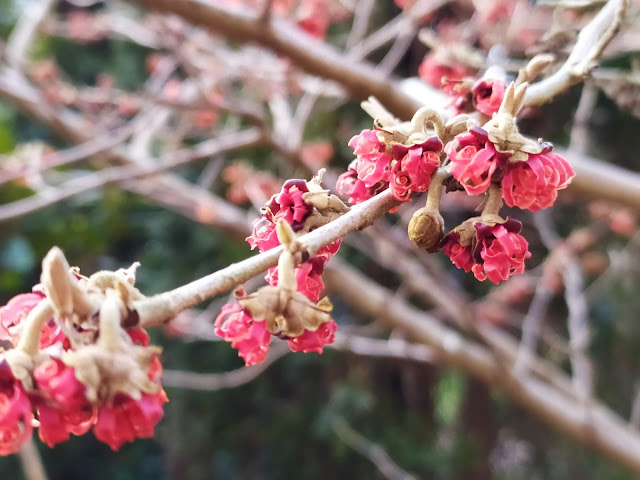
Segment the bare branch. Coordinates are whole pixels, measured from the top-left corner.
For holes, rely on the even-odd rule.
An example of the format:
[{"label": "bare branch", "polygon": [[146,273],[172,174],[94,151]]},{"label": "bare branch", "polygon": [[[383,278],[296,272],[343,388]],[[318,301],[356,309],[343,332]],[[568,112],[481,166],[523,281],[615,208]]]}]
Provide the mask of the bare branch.
[{"label": "bare branch", "polygon": [[557,94],[578,83],[594,68],[598,59],[608,44],[613,38],[621,27],[628,4],[628,0],[609,0],[589,24],[582,29],[568,59],[560,69],[549,77],[530,86],[526,93],[524,104],[528,106],[540,105],[549,101]]},{"label": "bare branch", "polygon": [[252,381],[265,371],[277,360],[281,358],[289,352],[289,350],[285,342],[279,342],[271,348],[265,361],[259,364],[248,367],[243,367],[229,372],[213,374],[198,373],[186,371],[170,370],[164,370],[162,376],[162,382],[164,386],[169,387],[203,391],[213,391],[237,388]]},{"label": "bare branch", "polygon": [[193,162],[197,160],[258,143],[263,137],[258,129],[249,129],[226,138],[205,141],[193,148],[185,149],[172,155],[173,159],[167,159],[157,165],[130,165],[109,168],[83,177],[71,180],[59,186],[54,190],[47,190],[27,198],[4,205],[0,207],[0,221],[14,219],[33,212],[52,204],[88,191],[111,184],[162,173]]},{"label": "bare branch", "polygon": [[335,433],[349,446],[370,460],[378,469],[383,476],[389,480],[417,480],[418,477],[403,470],[395,463],[383,448],[369,440],[351,428],[343,418],[333,419],[332,426]]},{"label": "bare branch", "polygon": [[5,48],[5,54],[10,64],[19,69],[25,65],[32,44],[38,32],[39,27],[56,3],[56,0],[38,0],[37,2],[29,4],[24,10],[10,36]]},{"label": "bare branch", "polygon": [[[271,267],[276,265],[283,247],[280,246],[218,271],[191,283],[135,303],[133,308],[138,313],[140,325],[147,327],[166,322],[182,311],[218,294],[229,290]],[[385,214],[398,203],[387,189],[381,194],[353,207],[338,219],[299,238],[300,241],[311,255],[318,250],[353,230],[366,227],[379,217]]]}]

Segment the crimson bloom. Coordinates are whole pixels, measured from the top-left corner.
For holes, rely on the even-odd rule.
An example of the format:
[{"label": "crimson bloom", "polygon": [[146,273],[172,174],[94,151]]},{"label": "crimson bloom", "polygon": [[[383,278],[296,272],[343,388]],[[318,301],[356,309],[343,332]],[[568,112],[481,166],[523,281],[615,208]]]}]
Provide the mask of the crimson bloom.
[{"label": "crimson bloom", "polygon": [[41,396],[35,401],[40,425],[38,433],[41,440],[51,447],[57,444],[68,440],[70,433],[77,435],[82,435],[88,431],[95,422],[95,410],[88,401],[86,397],[86,387],[77,379],[73,368],[66,366],[59,358],[49,358],[34,371],[34,377],[37,383]]},{"label": "crimson bloom", "polygon": [[450,171],[454,178],[460,182],[469,195],[477,195],[486,191],[490,186],[492,178],[499,168],[506,160],[506,155],[498,152],[488,138],[487,132],[479,127],[473,127],[467,132],[459,135],[444,148],[451,161]]},{"label": "crimson bloom", "polygon": [[407,200],[412,192],[416,192],[420,193],[425,192],[428,188],[432,179],[440,164],[440,158],[437,151],[442,149],[442,143],[436,139],[431,139],[423,144],[406,149],[399,147],[395,150],[401,154],[406,150],[406,154],[394,165],[393,172],[394,176],[393,180],[390,184],[390,188],[395,198],[399,200]]},{"label": "crimson bloom", "polygon": [[[470,219],[459,227],[445,236],[442,243],[442,250],[452,261],[459,268],[467,272],[471,271],[478,280],[483,281],[488,278],[492,283],[496,284],[508,279],[511,275],[524,272],[525,260],[532,255],[528,250],[528,243],[519,233],[522,227],[521,223],[514,219],[508,219],[504,222],[484,221],[476,219]],[[473,230],[467,227],[473,225]]]},{"label": "crimson bloom", "polygon": [[525,267],[524,261],[532,255],[528,250],[528,242],[519,233],[523,225],[518,221],[513,219],[509,219],[503,224],[490,225],[478,222],[474,225],[477,232],[477,242],[474,252],[476,263],[471,269],[478,280],[482,281],[487,277],[492,283],[497,284],[507,279],[513,274],[522,273]]},{"label": "crimson bloom", "polygon": [[349,202],[353,204],[358,204],[371,198],[383,190],[387,188],[388,184],[384,182],[380,182],[370,187],[366,186],[365,182],[358,178],[358,165],[360,161],[359,159],[355,159],[349,166],[348,170],[340,175],[337,181],[336,190],[341,194],[349,197]]},{"label": "crimson bloom", "polygon": [[490,117],[495,113],[497,113],[502,103],[507,86],[507,85],[504,81],[489,79],[491,80],[480,80],[473,85],[472,92],[472,96],[473,102],[477,110]]},{"label": "crimson bloom", "polygon": [[[305,262],[295,269],[295,273],[297,285],[297,290],[305,295],[310,301],[315,302],[319,300],[321,292],[324,290],[324,284],[322,278],[322,274],[324,271],[324,265],[327,260],[323,257],[315,256],[308,261]],[[277,286],[278,282],[278,267],[273,267],[268,270],[266,279],[270,285]]]},{"label": "crimson bloom", "polygon": [[511,207],[516,206],[522,209],[528,209],[534,212],[553,205],[557,196],[557,191],[567,187],[575,174],[568,162],[561,156],[552,152],[550,146],[540,154],[529,154],[527,161],[521,162],[510,162],[502,179],[502,194],[506,204]]},{"label": "crimson bloom", "polygon": [[[142,392],[137,400],[123,393],[116,394],[107,404],[99,408],[98,417],[93,430],[97,439],[107,444],[116,452],[124,443],[133,441],[138,438],[149,438],[153,437],[156,424],[160,421],[164,414],[162,405],[168,401],[168,397],[160,386],[157,392],[151,393]],[[158,381],[161,375],[162,365],[156,356],[151,364],[148,376],[151,381]]]},{"label": "crimson bloom", "polygon": [[166,394],[161,388],[156,394],[142,393],[140,399],[136,400],[122,393],[116,395],[111,404],[100,408],[97,421],[93,430],[97,439],[107,444],[116,452],[124,443],[133,441],[138,438],[153,438],[155,426],[163,416],[163,409],[162,405],[168,401]]},{"label": "crimson bloom", "polygon": [[444,79],[455,80],[459,80],[466,77],[470,74],[463,65],[456,63],[447,64],[438,60],[434,54],[428,54],[419,67],[418,73],[420,78],[427,83],[435,87],[440,88],[442,85]]},{"label": "crimson bloom", "polygon": [[320,325],[316,331],[305,330],[303,334],[298,337],[292,338],[288,340],[289,346],[292,352],[301,351],[305,353],[314,352],[322,354],[325,345],[334,343],[335,333],[337,329],[337,324],[332,318],[330,321]]},{"label": "crimson bloom", "polygon": [[0,363],[0,455],[7,455],[15,453],[20,449],[21,445],[31,437],[33,416],[31,404],[22,384],[20,381],[16,380],[7,361],[3,359]]},{"label": "crimson bloom", "polygon": [[[12,298],[5,306],[0,308],[0,339],[11,341],[16,346],[20,337],[20,331],[23,326],[23,322],[31,311],[45,298],[45,295],[39,292],[20,294]],[[40,340],[40,348],[45,348],[62,341],[66,338],[61,329],[52,318],[47,322],[45,322],[42,328]]]},{"label": "crimson bloom", "polygon": [[256,321],[246,312],[242,308],[239,303],[232,303],[223,305],[221,312],[216,319],[214,323],[215,333],[226,341],[231,343],[231,347],[238,349],[238,355],[244,359],[246,365],[248,366],[260,363],[265,359],[269,349],[270,339],[270,333],[266,329],[265,321]]}]

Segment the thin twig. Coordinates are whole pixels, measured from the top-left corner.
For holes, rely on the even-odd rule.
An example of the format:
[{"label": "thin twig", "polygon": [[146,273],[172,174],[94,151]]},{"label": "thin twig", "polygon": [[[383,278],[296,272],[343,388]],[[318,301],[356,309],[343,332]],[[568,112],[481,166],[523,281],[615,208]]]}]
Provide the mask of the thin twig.
[{"label": "thin twig", "polygon": [[405,471],[397,465],[383,448],[369,440],[357,432],[342,418],[337,418],[332,421],[332,428],[339,438],[352,448],[371,461],[385,478],[389,480],[418,480],[418,477]]},{"label": "thin twig", "polygon": [[75,179],[68,181],[52,190],[46,190],[30,197],[0,206],[0,222],[17,218],[36,211],[58,202],[97,188],[120,182],[130,181],[134,179],[159,174],[207,157],[257,144],[262,138],[261,132],[256,129],[249,129],[226,138],[205,141],[193,148],[188,148],[175,153],[172,157],[156,165],[128,165],[120,167],[113,167]]},{"label": "thin twig", "polygon": [[539,105],[550,101],[555,95],[580,82],[595,66],[597,61],[610,41],[614,38],[621,26],[628,6],[628,0],[609,0],[588,25],[582,29],[568,59],[559,70],[547,78],[530,86],[526,93],[524,105],[529,106]]},{"label": "thin twig", "polygon": [[168,369],[163,371],[162,380],[162,384],[167,387],[204,391],[213,391],[237,388],[250,382],[255,379],[272,365],[277,360],[281,358],[289,352],[289,350],[285,342],[280,342],[272,346],[266,360],[259,364],[248,367],[242,367],[236,370],[223,373],[209,374],[175,370]]}]

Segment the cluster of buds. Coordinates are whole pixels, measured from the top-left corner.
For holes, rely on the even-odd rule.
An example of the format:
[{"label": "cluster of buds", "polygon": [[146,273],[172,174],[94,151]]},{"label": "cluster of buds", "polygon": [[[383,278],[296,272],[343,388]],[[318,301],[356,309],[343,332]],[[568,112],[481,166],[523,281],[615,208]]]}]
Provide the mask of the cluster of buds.
[{"label": "cluster of buds", "polygon": [[329,314],[332,307],[326,298],[319,300],[324,286],[322,275],[325,265],[338,250],[341,243],[340,239],[319,250],[312,257],[296,237],[328,223],[347,211],[348,207],[337,197],[320,187],[322,171],[309,182],[302,180],[287,180],[279,193],[273,196],[261,211],[262,217],[254,222],[253,234],[247,239],[251,247],[263,252],[283,244],[285,248],[279,259],[278,266],[269,269],[265,279],[270,284],[247,296],[242,290],[236,291],[236,302],[224,306],[215,323],[215,332],[235,348],[248,366],[262,362],[266,357],[272,336],[286,339],[292,351],[323,353],[324,345],[332,343],[337,326]]},{"label": "cluster of buds", "polygon": [[96,437],[116,451],[123,443],[153,436],[155,426],[163,415],[163,404],[168,400],[159,380],[162,368],[159,358],[160,349],[149,345],[149,335],[136,325],[137,321],[131,307],[134,302],[145,297],[134,287],[136,264],[126,270],[98,272],[89,277],[82,276],[76,268],[70,268],[61,251],[54,247],[43,261],[42,283],[34,288],[33,292],[16,296],[0,309],[0,339],[12,344],[13,348],[0,352],[0,455],[14,454],[37,427],[40,439],[50,446],[69,440],[70,434],[81,435],[92,429]]},{"label": "cluster of buds", "polygon": [[[524,271],[525,260],[531,256],[527,242],[520,234],[522,223],[512,218],[504,219],[498,215],[503,202],[509,206],[536,211],[553,205],[558,191],[567,187],[575,174],[566,160],[554,152],[551,144],[529,139],[520,134],[516,125],[516,117],[523,104],[527,83],[523,81],[517,88],[514,83],[503,89],[495,83],[489,85],[485,81],[473,87],[481,98],[476,105],[493,117],[480,128],[464,115],[458,115],[445,124],[437,113],[425,108],[418,111],[411,122],[400,124],[372,102],[362,104],[381,126],[366,130],[352,139],[349,144],[357,157],[338,181],[338,191],[348,197],[352,203],[359,203],[388,188],[398,201],[407,201],[412,193],[428,192],[426,205],[415,212],[409,224],[408,235],[418,247],[432,253],[442,250],[458,268],[471,272],[481,281],[487,279],[496,284]],[[438,208],[445,181],[448,190],[464,190],[470,195],[487,195],[482,215],[467,220],[445,235],[444,222]],[[525,74],[533,77],[548,61],[536,61]],[[428,123],[433,124],[433,134],[426,128]]]}]

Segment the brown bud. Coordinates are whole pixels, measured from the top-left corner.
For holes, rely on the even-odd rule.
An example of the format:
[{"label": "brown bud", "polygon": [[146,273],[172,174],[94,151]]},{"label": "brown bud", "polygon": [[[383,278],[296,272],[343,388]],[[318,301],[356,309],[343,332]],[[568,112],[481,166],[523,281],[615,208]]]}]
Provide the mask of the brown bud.
[{"label": "brown bud", "polygon": [[438,211],[433,211],[424,207],[415,212],[409,223],[408,230],[408,234],[411,241],[420,248],[430,253],[438,252],[440,243],[444,235],[444,222],[442,217]]}]

